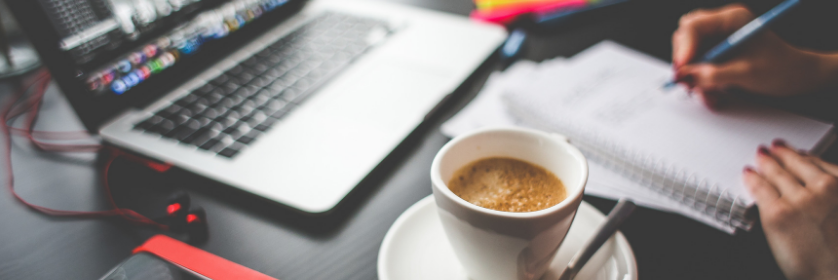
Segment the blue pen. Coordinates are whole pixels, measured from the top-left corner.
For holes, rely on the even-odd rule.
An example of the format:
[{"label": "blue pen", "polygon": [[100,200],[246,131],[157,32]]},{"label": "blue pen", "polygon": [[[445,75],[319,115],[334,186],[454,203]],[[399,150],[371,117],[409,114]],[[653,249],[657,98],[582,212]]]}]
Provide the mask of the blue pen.
[{"label": "blue pen", "polygon": [[[787,13],[800,3],[800,0],[786,0],[766,13],[755,19],[750,22],[732,34],[725,40],[708,51],[698,62],[715,63],[719,63],[726,59],[728,54],[754,36],[766,28],[783,15]],[[673,87],[678,82],[673,80],[664,85],[665,89]]]}]

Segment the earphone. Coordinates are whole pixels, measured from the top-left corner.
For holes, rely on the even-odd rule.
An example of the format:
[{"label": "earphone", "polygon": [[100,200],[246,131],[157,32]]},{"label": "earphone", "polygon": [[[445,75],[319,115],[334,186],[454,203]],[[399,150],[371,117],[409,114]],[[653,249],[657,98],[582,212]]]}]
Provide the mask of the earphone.
[{"label": "earphone", "polygon": [[[50,80],[50,76],[47,70],[39,70],[31,77],[22,81],[24,86],[11,97],[0,111],[0,127],[3,131],[5,139],[7,177],[9,190],[16,199],[26,206],[41,213],[52,216],[89,218],[118,216],[132,223],[147,226],[174,233],[186,235],[190,243],[201,243],[209,237],[205,210],[199,207],[191,205],[191,198],[184,192],[173,191],[169,198],[164,201],[151,200],[147,202],[151,208],[142,210],[119,206],[114,198],[108,177],[111,167],[116,160],[122,158],[141,164],[159,173],[163,173],[172,168],[171,164],[157,162],[128,153],[115,148],[94,144],[57,144],[49,141],[88,139],[92,137],[86,132],[62,132],[38,131],[34,129],[43,97]],[[55,209],[30,203],[17,194],[14,187],[14,176],[11,159],[13,134],[27,138],[32,145],[42,151],[53,152],[97,152],[104,151],[107,155],[102,171],[104,189],[111,209],[99,211],[79,211]],[[24,121],[24,128],[13,127],[11,123],[23,114],[27,117]],[[30,97],[24,98],[32,89]]]}]

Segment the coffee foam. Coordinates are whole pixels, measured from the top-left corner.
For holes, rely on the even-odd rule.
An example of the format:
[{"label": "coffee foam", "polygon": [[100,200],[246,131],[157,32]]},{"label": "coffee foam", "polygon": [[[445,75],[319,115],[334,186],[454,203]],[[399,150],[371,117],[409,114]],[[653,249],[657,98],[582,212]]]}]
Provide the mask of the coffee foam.
[{"label": "coffee foam", "polygon": [[448,184],[449,189],[455,194],[468,202],[478,206],[499,211],[514,212],[530,212],[548,208],[559,203],[567,197],[567,192],[560,179],[551,172],[538,165],[512,158],[498,157],[492,157],[474,161],[458,169]]}]

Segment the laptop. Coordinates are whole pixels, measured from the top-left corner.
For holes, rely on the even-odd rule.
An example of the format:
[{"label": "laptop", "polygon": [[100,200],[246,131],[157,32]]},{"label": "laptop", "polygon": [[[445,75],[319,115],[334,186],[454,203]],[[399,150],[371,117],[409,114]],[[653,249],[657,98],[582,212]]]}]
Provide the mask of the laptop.
[{"label": "laptop", "polygon": [[426,116],[498,48],[507,37],[503,27],[473,22],[466,18],[392,3],[340,0],[39,0],[35,1],[7,1],[18,20],[85,126],[113,145],[162,161],[230,186],[311,213],[324,213],[333,208],[421,123]]}]

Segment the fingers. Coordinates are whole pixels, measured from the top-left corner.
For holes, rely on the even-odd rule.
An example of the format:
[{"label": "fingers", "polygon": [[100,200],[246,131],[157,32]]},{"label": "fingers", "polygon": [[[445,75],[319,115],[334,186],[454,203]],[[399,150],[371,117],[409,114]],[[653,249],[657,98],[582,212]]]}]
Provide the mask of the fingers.
[{"label": "fingers", "polygon": [[[771,152],[781,165],[800,181],[802,181],[806,188],[822,194],[838,189],[838,179],[832,171],[838,171],[836,166],[831,164],[826,163],[814,157],[806,156],[802,155],[790,147],[783,141],[778,139],[773,142]],[[825,166],[831,171],[826,171],[821,165]],[[816,159],[823,163],[816,163]]]},{"label": "fingers", "polygon": [[746,167],[743,173],[743,179],[748,190],[753,196],[758,206],[763,208],[773,203],[780,197],[780,194],[776,187],[771,184],[751,168],[750,167]]},{"label": "fingers", "polygon": [[795,196],[805,190],[803,186],[796,177],[787,171],[774,157],[768,149],[764,147],[760,147],[758,151],[757,160],[757,167],[760,174],[763,178],[774,186],[776,186],[781,196]]},{"label": "fingers", "polygon": [[689,77],[692,87],[705,90],[714,89],[721,90],[739,85],[746,81],[752,73],[752,65],[750,61],[742,59],[738,59],[722,64],[704,64],[688,65],[678,69],[677,77]]},{"label": "fingers", "polygon": [[713,10],[697,10],[684,15],[679,22],[679,28],[675,32],[672,39],[673,47],[673,63],[676,69],[688,63],[693,57],[700,42],[706,37],[727,36],[754,18],[753,14],[742,5],[734,4]]},{"label": "fingers", "polygon": [[705,106],[712,111],[716,111],[720,109],[723,103],[723,93],[718,91],[704,91],[700,89],[695,89],[695,93],[700,99]]},{"label": "fingers", "polygon": [[812,162],[813,162],[818,165],[821,169],[830,174],[834,176],[838,176],[838,166],[835,165],[827,162],[819,158],[815,157],[811,157]]},{"label": "fingers", "polygon": [[772,143],[771,152],[782,166],[807,186],[809,186],[813,184],[824,176],[830,176],[823,171],[816,163],[801,155],[796,151],[792,149],[783,141],[778,139]]}]

